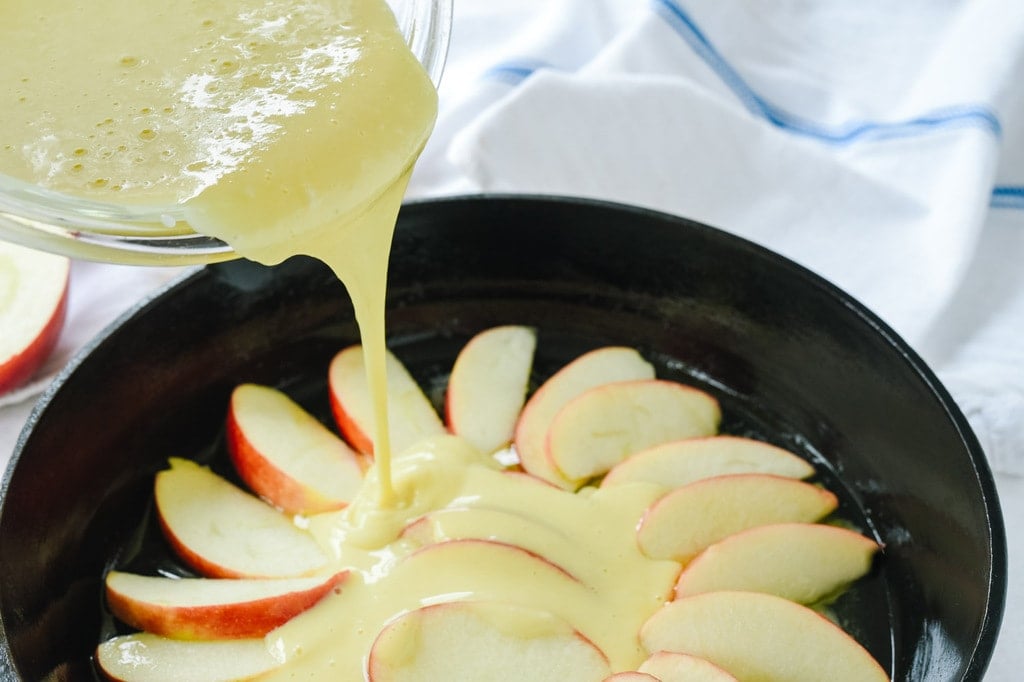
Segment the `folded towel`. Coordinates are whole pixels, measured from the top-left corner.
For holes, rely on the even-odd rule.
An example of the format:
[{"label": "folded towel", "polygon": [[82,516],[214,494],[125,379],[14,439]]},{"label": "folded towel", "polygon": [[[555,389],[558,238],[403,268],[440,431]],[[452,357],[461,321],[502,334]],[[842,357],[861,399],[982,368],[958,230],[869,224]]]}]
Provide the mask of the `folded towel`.
[{"label": "folded towel", "polygon": [[553,0],[458,7],[450,71],[445,76],[438,127],[410,187],[413,195],[482,191],[564,194],[622,201],[683,215],[741,235],[793,259],[847,290],[893,326],[934,368],[967,414],[996,470],[1024,475],[1024,324],[1024,116],[1024,5],[1010,0],[893,3],[714,1]]}]

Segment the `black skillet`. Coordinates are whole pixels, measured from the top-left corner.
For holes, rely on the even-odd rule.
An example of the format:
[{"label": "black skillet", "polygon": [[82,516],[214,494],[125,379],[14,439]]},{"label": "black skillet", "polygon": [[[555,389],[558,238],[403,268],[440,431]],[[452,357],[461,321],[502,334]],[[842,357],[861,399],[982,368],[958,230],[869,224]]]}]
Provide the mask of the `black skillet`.
[{"label": "black skillet", "polygon": [[[899,680],[981,680],[991,655],[1004,605],[1007,557],[1003,524],[990,471],[968,423],[929,368],[886,325],[840,290],[778,255],[704,225],[644,210],[570,199],[479,197],[409,204],[402,211],[390,264],[389,345],[438,400],[456,351],[473,332],[497,324],[519,323],[539,328],[536,381],[581,352],[603,344],[634,345],[656,364],[661,375],[697,383],[722,399],[725,431],[769,439],[810,459],[821,472],[820,480],[841,494],[841,513],[886,545],[874,572],[834,605],[839,618]],[[152,476],[172,455],[196,458],[229,475],[221,440],[227,395],[237,382],[252,381],[279,385],[328,422],[325,375],[332,354],[358,339],[347,294],[321,264],[296,258],[274,269],[239,261],[210,266],[186,277],[109,328],[82,353],[41,400],[18,444],[0,491],[0,674],[4,680],[94,680],[97,675],[90,656],[99,640],[122,630],[103,607],[101,576],[111,566],[184,572],[164,545],[150,513]]]}]

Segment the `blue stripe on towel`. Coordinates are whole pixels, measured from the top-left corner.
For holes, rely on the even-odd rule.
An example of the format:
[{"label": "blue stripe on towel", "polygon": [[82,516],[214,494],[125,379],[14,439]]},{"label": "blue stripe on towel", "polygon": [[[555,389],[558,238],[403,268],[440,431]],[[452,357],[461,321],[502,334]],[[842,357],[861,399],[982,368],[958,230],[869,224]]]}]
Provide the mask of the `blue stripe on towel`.
[{"label": "blue stripe on towel", "polygon": [[722,80],[750,112],[787,131],[834,144],[846,144],[862,138],[884,138],[909,136],[940,128],[965,127],[976,127],[987,131],[998,137],[1002,134],[1001,124],[992,109],[982,104],[972,104],[941,108],[907,120],[890,122],[872,121],[852,121],[833,126],[826,126],[800,117],[776,107],[757,94],[717,50],[685,11],[670,0],[652,0],[655,9]]},{"label": "blue stripe on towel", "polygon": [[993,208],[1024,209],[1024,186],[996,186],[993,190],[990,206]]},{"label": "blue stripe on towel", "polygon": [[508,60],[491,67],[484,72],[482,76],[484,78],[502,81],[512,85],[517,85],[538,70],[544,68],[551,68],[550,64],[541,60],[528,58]]}]

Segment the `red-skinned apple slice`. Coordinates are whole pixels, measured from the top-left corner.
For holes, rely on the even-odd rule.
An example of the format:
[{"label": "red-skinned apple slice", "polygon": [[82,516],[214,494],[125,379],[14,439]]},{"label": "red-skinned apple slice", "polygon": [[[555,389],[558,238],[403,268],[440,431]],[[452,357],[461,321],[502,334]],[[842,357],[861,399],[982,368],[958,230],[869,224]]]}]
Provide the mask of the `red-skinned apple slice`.
[{"label": "red-skinned apple slice", "polygon": [[879,547],[877,543],[855,532],[834,526],[805,523],[784,523],[764,525],[738,532],[710,546],[688,564],[677,581],[676,598],[720,590],[739,590],[765,592],[804,604],[812,604],[836,592],[866,574]]},{"label": "red-skinned apple slice", "polygon": [[160,524],[170,545],[181,558],[199,573],[207,577],[228,578],[262,578],[297,577],[312,574],[326,565],[326,557],[309,534],[295,526],[289,517],[194,462],[175,458],[170,461],[172,467],[157,474],[155,485],[155,501]]},{"label": "red-skinned apple slice", "polygon": [[461,350],[454,363],[447,387],[445,405],[446,422],[451,433],[465,438],[484,453],[492,453],[509,444],[526,396],[536,343],[536,332],[533,328],[511,325],[488,329],[475,335]]},{"label": "red-skinned apple slice", "polygon": [[252,384],[242,384],[233,391],[229,406],[226,429],[228,450],[237,473],[253,491],[275,506],[290,514],[310,514],[342,508],[352,499],[362,482],[363,474],[358,454],[284,393],[274,388]]},{"label": "red-skinned apple slice", "polygon": [[710,437],[688,439],[661,444],[635,453],[612,468],[600,483],[602,487],[631,482],[646,482],[659,484],[667,488],[677,488],[701,479],[722,475],[744,473],[763,473],[804,480],[814,474],[814,468],[809,462],[781,448],[764,442],[737,436],[719,435]]},{"label": "red-skinned apple slice", "polygon": [[104,675],[115,682],[169,682],[181,680],[191,682],[246,682],[255,680],[280,666],[280,662],[269,652],[263,638],[208,641],[175,640],[147,633],[139,633],[114,638],[99,644],[96,653],[96,659]]},{"label": "red-skinned apple slice", "polygon": [[546,440],[549,428],[556,415],[569,401],[592,388],[613,382],[652,379],[655,375],[654,368],[634,349],[622,347],[603,347],[580,356],[562,368],[542,384],[526,402],[515,429],[514,444],[524,470],[531,474],[568,490],[576,488],[574,481],[568,480],[553,467],[547,456]]},{"label": "red-skinned apple slice", "polygon": [[567,479],[579,483],[605,472],[634,453],[659,444],[682,439],[714,435],[717,431],[721,416],[718,401],[703,391],[672,381],[651,379],[619,382],[591,388],[565,404],[551,423],[546,441],[547,458],[553,467]]},{"label": "red-skinned apple slice", "polygon": [[[341,433],[356,450],[366,455],[373,454],[374,412],[367,379],[362,346],[354,345],[341,350],[333,359],[329,368],[329,386],[332,411]],[[399,453],[425,437],[448,433],[430,401],[402,363],[389,350],[386,361],[390,445],[393,452]]]},{"label": "red-skinned apple slice", "polygon": [[[482,539],[466,539],[445,541],[417,549],[396,565],[388,582],[407,595],[411,603],[421,600],[436,600],[437,595],[472,594],[478,598],[519,604],[528,608],[550,609],[553,604],[571,603],[575,600],[591,598],[592,591],[575,576],[546,557],[511,544]],[[523,580],[523,576],[530,576],[530,580]]]},{"label": "red-skinned apple slice", "polygon": [[749,528],[772,523],[817,521],[834,511],[839,501],[832,492],[799,480],[764,474],[734,474],[703,479],[674,490],[658,500],[648,508],[637,529],[637,538],[642,551],[651,558],[675,560],[685,564],[710,545],[732,534]]},{"label": "red-skinned apple slice", "polygon": [[662,682],[737,682],[736,678],[721,668],[704,659],[689,655],[675,652],[660,651],[653,654],[638,667],[639,671],[649,673]]},{"label": "red-skinned apple slice", "polygon": [[564,620],[546,611],[498,602],[476,601],[454,601],[426,606],[406,613],[391,621],[376,638],[368,658],[367,674],[370,682],[434,682],[438,680],[486,680],[517,682],[521,680],[561,682],[568,679],[601,680],[611,672],[604,654],[588,639]]},{"label": "red-skinned apple slice", "polygon": [[811,609],[780,597],[756,592],[722,591],[698,595],[674,601],[656,611],[641,628],[640,639],[648,652],[676,651],[704,658],[742,680],[750,679],[792,682],[887,682],[889,678],[884,670],[860,644],[836,625]]},{"label": "red-skinned apple slice", "polygon": [[260,637],[316,604],[332,590],[337,590],[348,575],[347,571],[328,576],[306,578],[244,579],[171,578],[160,576],[145,576],[111,570],[106,579],[107,603],[112,613],[129,626],[154,634],[176,639],[202,640],[252,638]]},{"label": "red-skinned apple slice", "polygon": [[0,242],[0,350],[0,394],[6,393],[30,379],[50,355],[56,345],[66,317],[69,284],[70,262],[68,258],[38,251],[6,242]]}]

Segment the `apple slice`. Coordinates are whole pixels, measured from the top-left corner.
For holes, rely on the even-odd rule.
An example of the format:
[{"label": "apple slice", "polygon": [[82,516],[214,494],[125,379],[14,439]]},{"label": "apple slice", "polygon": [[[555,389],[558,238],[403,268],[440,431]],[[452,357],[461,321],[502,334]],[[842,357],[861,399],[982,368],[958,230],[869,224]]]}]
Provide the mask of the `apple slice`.
[{"label": "apple slice", "polygon": [[661,682],[659,678],[649,673],[637,671],[622,671],[605,678],[602,682]]},{"label": "apple slice", "polygon": [[184,561],[204,576],[220,578],[267,578],[304,576],[314,573],[326,564],[326,557],[309,534],[295,526],[289,517],[216,475],[208,469],[188,460],[171,458],[171,468],[157,473],[155,484],[155,500],[159,521],[169,544]]},{"label": "apple slice", "polygon": [[521,680],[561,682],[571,679],[599,681],[610,673],[608,659],[593,643],[563,619],[545,611],[499,602],[477,601],[454,601],[426,606],[406,613],[391,621],[378,635],[369,652],[367,676],[370,682],[435,682],[439,680],[486,680],[517,682]]},{"label": "apple slice", "polygon": [[69,288],[70,260],[65,257],[38,251],[6,242],[0,242],[0,344],[0,394],[6,393],[30,379],[50,355],[56,345],[65,321]]},{"label": "apple slice", "polygon": [[[341,350],[333,359],[329,368],[329,387],[332,410],[341,433],[356,450],[367,455],[373,454],[374,411],[366,374],[362,346],[354,345]],[[389,350],[386,362],[390,444],[393,452],[399,453],[425,437],[448,433],[430,401],[402,363]]]},{"label": "apple slice", "polygon": [[740,590],[766,592],[804,604],[812,604],[836,592],[867,573],[879,548],[877,543],[855,532],[834,526],[804,523],[784,523],[760,526],[739,532],[711,545],[687,565],[677,581],[676,598],[720,590]]},{"label": "apple slice", "polygon": [[661,682],[737,682],[736,678],[721,668],[704,659],[689,655],[675,652],[660,651],[654,653],[638,667],[639,671],[651,674]]},{"label": "apple slice", "polygon": [[107,678],[116,682],[169,682],[183,680],[190,682],[243,682],[255,679],[279,667],[281,663],[271,654],[262,638],[206,641],[175,640],[148,633],[140,633],[112,638],[102,643],[96,649],[96,660]]},{"label": "apple slice", "polygon": [[764,442],[738,436],[718,435],[704,438],[696,438],[665,443],[637,452],[612,468],[600,483],[602,487],[631,482],[646,482],[659,484],[667,488],[676,488],[704,478],[735,473],[763,473],[804,480],[814,474],[814,468],[809,462],[781,448]]},{"label": "apple slice", "polygon": [[581,483],[590,478],[604,473],[633,453],[660,444],[681,439],[713,435],[717,432],[721,416],[718,401],[703,391],[672,381],[651,379],[635,381],[625,381],[599,386],[586,391],[567,403],[558,413],[550,425],[546,444],[548,461],[566,478]]},{"label": "apple slice", "polygon": [[333,590],[337,590],[348,574],[347,570],[328,576],[306,578],[244,579],[172,578],[160,576],[145,576],[111,570],[106,579],[107,603],[112,613],[129,626],[168,638],[199,640],[250,638],[260,637],[311,607]]},{"label": "apple slice", "polygon": [[233,391],[229,406],[226,429],[228,451],[238,474],[253,491],[288,514],[310,514],[339,509],[347,505],[362,483],[363,473],[358,454],[284,393],[274,388],[252,384],[242,384]]},{"label": "apple slice", "polygon": [[546,440],[549,428],[556,415],[568,402],[591,388],[612,382],[651,379],[655,376],[654,368],[634,349],[622,347],[603,347],[580,356],[562,368],[542,384],[526,402],[516,426],[514,437],[515,448],[525,471],[568,490],[576,487],[574,482],[568,480],[553,467],[547,456]]},{"label": "apple slice", "polygon": [[536,343],[536,331],[532,328],[512,325],[492,328],[476,334],[462,349],[455,360],[446,391],[445,412],[448,428],[454,434],[465,438],[484,453],[492,453],[511,443],[516,422],[525,401]]},{"label": "apple slice", "polygon": [[466,539],[445,541],[419,548],[397,563],[383,587],[395,593],[400,593],[409,603],[437,601],[438,595],[471,595],[475,598],[514,603],[527,607],[548,610],[557,605],[575,604],[577,600],[593,600],[593,591],[565,569],[546,557],[511,544],[482,539]]},{"label": "apple slice", "polygon": [[802,481],[766,474],[733,474],[703,479],[674,490],[658,500],[648,508],[638,526],[637,535],[641,550],[650,558],[675,560],[685,564],[710,545],[736,532],[765,524],[787,522],[813,522],[825,517],[837,507],[838,502],[834,493]]},{"label": "apple slice", "polygon": [[809,608],[777,596],[754,592],[720,591],[689,597],[671,602],[654,613],[640,629],[641,643],[648,652],[675,651],[703,658],[729,672],[738,679],[795,682],[881,682],[890,680],[885,671],[859,643],[833,623]]}]

